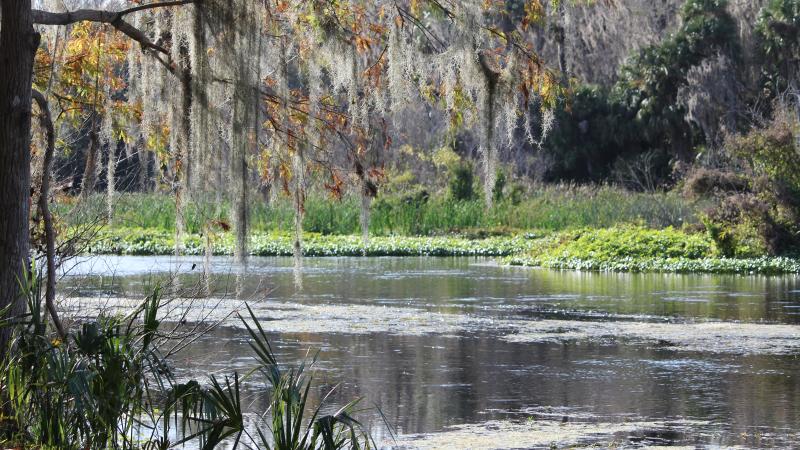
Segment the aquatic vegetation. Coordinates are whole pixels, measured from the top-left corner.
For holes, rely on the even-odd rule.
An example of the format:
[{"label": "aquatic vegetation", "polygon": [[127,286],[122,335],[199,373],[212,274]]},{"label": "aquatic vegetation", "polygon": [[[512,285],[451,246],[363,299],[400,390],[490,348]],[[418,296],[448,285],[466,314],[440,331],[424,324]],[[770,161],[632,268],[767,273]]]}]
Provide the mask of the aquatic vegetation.
[{"label": "aquatic vegetation", "polygon": [[677,351],[722,353],[746,355],[759,355],[763,354],[786,355],[796,354],[800,347],[798,340],[799,334],[796,326],[790,325],[721,322],[714,321],[693,323],[609,322],[590,322],[563,320],[544,320],[518,324],[514,333],[507,334],[503,338],[511,342],[567,342],[571,341],[614,342],[641,344]]},{"label": "aquatic vegetation", "polygon": [[[369,240],[365,246],[362,238],[356,235],[344,236],[330,236],[313,233],[303,233],[303,255],[308,256],[465,256],[473,255],[488,256],[507,256],[519,253],[529,248],[530,240],[523,236],[496,236],[478,240],[458,237],[375,237]],[[91,252],[97,254],[153,255],[166,255],[172,253],[174,246],[172,233],[157,230],[116,228],[104,231],[91,248]],[[251,254],[257,256],[291,256],[294,251],[294,237],[287,233],[271,233],[251,235],[249,246]],[[190,255],[200,255],[204,253],[204,246],[201,236],[193,234],[184,237],[184,253]],[[223,234],[213,246],[214,253],[220,255],[232,255],[233,240],[231,234]]]},{"label": "aquatic vegetation", "polygon": [[674,432],[679,429],[689,429],[703,424],[702,422],[682,421],[673,422],[634,420],[615,422],[568,421],[542,420],[514,421],[507,420],[494,420],[481,423],[454,426],[443,432],[421,435],[402,436],[398,441],[399,449],[411,448],[421,450],[433,450],[459,448],[467,448],[475,450],[491,450],[501,448],[616,448],[623,445],[629,437],[635,437],[638,443],[647,443],[646,439],[638,436],[656,432],[660,430]]},{"label": "aquatic vegetation", "polygon": [[701,258],[697,259],[681,258],[635,258],[627,257],[616,260],[601,260],[576,258],[520,257],[509,258],[509,263],[513,265],[570,270],[625,272],[660,272],[683,273],[718,273],[771,275],[800,273],[800,260],[786,257],[766,257],[741,259],[733,258]]},{"label": "aquatic vegetation", "polygon": [[534,242],[532,251],[525,255],[515,255],[507,260],[508,264],[556,269],[596,271],[635,272],[719,273],[766,274],[800,273],[800,260],[786,257],[728,258],[722,257],[715,243],[705,234],[689,233],[671,228],[655,230],[634,226],[623,226],[606,229],[582,230],[554,234]]},{"label": "aquatic vegetation", "polygon": [[[375,236],[365,244],[362,237],[357,235],[324,235],[316,233],[303,233],[303,255],[320,257],[335,256],[488,256],[505,257],[504,262],[513,265],[569,270],[639,272],[771,274],[800,273],[800,260],[787,257],[730,258],[720,257],[716,246],[705,234],[689,233],[674,229],[654,230],[632,226],[604,229],[567,231],[553,233],[541,232],[507,235],[495,235],[479,230],[462,235],[422,237],[396,236]],[[146,255],[168,255],[174,252],[174,234],[168,231],[137,228],[112,228],[102,231],[88,250],[93,254]],[[252,256],[293,256],[295,239],[290,232],[270,233],[256,233],[250,237],[248,248]],[[214,255],[233,255],[235,237],[230,233],[217,233],[211,240],[199,234],[187,234],[184,238],[184,253],[188,255],[205,255],[208,242]]]},{"label": "aquatic vegetation", "polygon": [[564,258],[584,258],[602,260],[616,260],[629,257],[642,258],[654,257],[673,258],[684,258],[693,259],[708,256],[714,256],[716,252],[714,245],[707,237],[701,234],[691,234],[676,230],[670,227],[659,230],[653,230],[641,227],[631,226],[623,226],[614,228],[591,230],[580,230],[573,233],[575,238],[567,241],[552,251],[553,255]]}]

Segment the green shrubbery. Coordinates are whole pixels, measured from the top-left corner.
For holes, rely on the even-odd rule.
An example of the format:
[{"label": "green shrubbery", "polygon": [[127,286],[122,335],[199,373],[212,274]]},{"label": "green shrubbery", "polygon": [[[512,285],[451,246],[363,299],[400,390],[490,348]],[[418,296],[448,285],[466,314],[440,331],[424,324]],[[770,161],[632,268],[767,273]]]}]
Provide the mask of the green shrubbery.
[{"label": "green shrubbery", "polygon": [[688,175],[684,187],[685,193],[691,197],[711,199],[713,203],[701,216],[708,233],[715,242],[723,255],[731,257],[752,257],[768,254],[777,255],[796,254],[800,244],[800,154],[797,144],[800,133],[800,121],[786,105],[778,105],[775,109],[774,118],[764,126],[755,128],[746,134],[730,136],[726,141],[723,149],[727,158],[725,165],[719,169],[696,168]]},{"label": "green shrubbery", "polygon": [[723,273],[762,274],[800,273],[800,260],[780,257],[723,258],[714,242],[706,235],[681,231],[673,229],[655,230],[632,226],[597,230],[586,230],[554,234],[535,241],[531,251],[526,255],[519,255],[509,258],[510,264],[560,269],[596,271],[639,272]]},{"label": "green shrubbery", "polygon": [[472,164],[466,162],[462,162],[450,168],[449,189],[449,194],[452,199],[456,201],[467,201],[475,199],[476,196],[474,188],[474,168]]},{"label": "green shrubbery", "polygon": [[642,155],[648,155],[646,167],[641,168],[654,181],[643,187],[637,182],[630,184],[634,188],[650,187],[666,182],[671,172],[670,162],[676,159],[688,159],[702,138],[685,118],[686,112],[678,100],[679,89],[687,84],[687,72],[718,52],[736,52],[735,22],[726,10],[727,0],[688,0],[681,9],[682,25],[679,30],[661,43],[643,48],[629,59],[619,70],[619,80],[609,89],[583,85],[574,88],[573,93],[560,104],[556,112],[557,125],[547,140],[545,150],[553,155],[553,166],[549,171],[548,179],[561,180],[565,179],[602,181],[614,177],[619,168],[633,164],[642,165]]},{"label": "green shrubbery", "polygon": [[712,256],[716,256],[716,250],[713,242],[705,236],[698,234],[689,234],[669,227],[661,230],[655,230],[632,226],[605,229],[589,230],[582,230],[574,233],[575,238],[567,241],[547,253],[552,257],[599,260],[617,260],[625,258],[685,258],[694,259]]}]

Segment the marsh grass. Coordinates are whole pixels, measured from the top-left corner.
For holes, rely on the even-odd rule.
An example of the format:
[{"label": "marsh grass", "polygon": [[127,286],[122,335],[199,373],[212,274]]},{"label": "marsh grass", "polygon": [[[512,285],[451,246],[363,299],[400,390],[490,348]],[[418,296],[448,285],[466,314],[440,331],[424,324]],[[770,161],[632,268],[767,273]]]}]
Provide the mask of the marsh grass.
[{"label": "marsh grass", "polygon": [[[676,193],[664,192],[646,193],[632,192],[611,186],[546,185],[533,188],[516,203],[507,197],[488,211],[482,199],[456,201],[446,194],[434,195],[379,196],[372,205],[370,231],[373,236],[402,235],[409,236],[449,234],[479,229],[489,231],[541,229],[555,231],[588,227],[601,228],[624,224],[640,224],[656,228],[699,223],[698,214],[700,207],[686,200]],[[346,196],[341,200],[333,199],[323,192],[310,193],[305,206],[304,231],[335,235],[360,234],[361,200],[354,196]],[[153,229],[173,232],[175,224],[175,200],[164,194],[129,194],[121,194],[116,202],[112,226]],[[250,206],[252,230],[256,232],[288,232],[292,231],[294,210],[290,199],[281,197],[269,204],[263,201],[254,201]],[[197,199],[189,203],[185,213],[188,233],[199,233],[204,223],[213,220],[227,221],[229,207],[225,202],[217,208],[210,199]],[[93,204],[105,205],[102,195],[88,199],[87,209]]]}]

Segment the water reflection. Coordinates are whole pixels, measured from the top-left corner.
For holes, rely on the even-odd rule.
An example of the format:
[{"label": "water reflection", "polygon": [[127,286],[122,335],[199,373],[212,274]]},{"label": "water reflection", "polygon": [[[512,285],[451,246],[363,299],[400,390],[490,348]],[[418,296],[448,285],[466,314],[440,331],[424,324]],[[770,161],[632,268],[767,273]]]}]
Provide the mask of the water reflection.
[{"label": "water reflection", "polygon": [[[713,434],[725,444],[743,443],[755,435],[756,427],[797,429],[800,425],[800,361],[793,357],[721,356],[681,353],[621,345],[512,344],[476,334],[453,337],[423,336],[285,334],[272,336],[280,356],[285,361],[300,361],[309,347],[320,349],[317,400],[334,385],[341,383],[333,398],[334,403],[342,404],[355,397],[362,397],[378,405],[400,432],[414,434],[442,430],[452,425],[522,417],[544,413],[553,408],[566,408],[565,416],[588,412],[595,418],[612,417],[678,418],[707,421],[705,436],[683,436],[688,441],[708,442]],[[240,329],[227,328],[219,330],[180,356],[179,367],[188,374],[245,369],[251,364],[249,348]],[[379,428],[382,422],[377,414],[372,414],[370,424]],[[266,399],[253,397],[255,408],[264,406]]]},{"label": "water reflection", "polygon": [[[216,276],[212,289],[217,296],[235,291],[242,298],[263,298],[265,290],[273,299],[295,299],[310,303],[362,304],[421,307],[438,312],[508,315],[588,317],[591,321],[609,314],[616,320],[626,316],[686,319],[709,319],[800,324],[800,276],[771,277],[759,276],[647,274],[606,274],[524,269],[491,265],[488,260],[469,258],[305,258],[302,266],[298,268],[291,257],[281,258],[251,258],[245,277],[228,257],[215,259],[213,269]],[[191,270],[192,265],[201,266],[202,258],[138,257],[108,257],[81,261],[66,272],[76,277],[66,284],[81,285],[81,289],[134,295],[139,294],[160,275],[173,269],[188,286],[199,274],[199,269]]]},{"label": "water reflection", "polygon": [[[283,361],[299,362],[310,348],[320,349],[314,396],[316,402],[336,384],[333,402],[340,405],[358,396],[379,407],[401,434],[440,432],[453,425],[534,417],[561,420],[696,420],[698,424],[676,431],[628,436],[630,442],[766,446],[792,445],[792,430],[800,429],[800,360],[794,356],[766,356],[679,352],[656,346],[587,341],[567,343],[508,342],[491,333],[466,328],[452,336],[393,334],[287,333],[271,336],[277,353]],[[228,259],[214,259],[214,291],[219,294],[240,290],[242,297],[312,304],[369,304],[482,317],[527,319],[561,317],[590,321],[713,320],[800,324],[800,279],[796,277],[757,277],[645,274],[594,274],[499,267],[486,260],[467,258],[307,258],[298,272],[291,258],[251,258],[247,273],[238,272]],[[73,268],[64,285],[81,286],[80,295],[139,294],[164,272],[181,267],[184,286],[201,275],[190,270],[196,259],[119,257],[83,262]],[[252,361],[244,330],[221,327],[181,353],[175,363],[181,375],[194,377],[249,368]],[[252,411],[264,411],[267,398],[248,385],[248,402]],[[380,436],[382,420],[376,412],[367,412],[368,422]],[[294,284],[299,273],[302,286]]]}]

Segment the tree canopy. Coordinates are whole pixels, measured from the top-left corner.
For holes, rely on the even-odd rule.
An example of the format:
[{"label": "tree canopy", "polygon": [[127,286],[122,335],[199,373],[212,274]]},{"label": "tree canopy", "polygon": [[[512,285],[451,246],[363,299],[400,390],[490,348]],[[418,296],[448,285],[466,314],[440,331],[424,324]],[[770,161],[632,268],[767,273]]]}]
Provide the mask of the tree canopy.
[{"label": "tree canopy", "polygon": [[[544,6],[538,0],[525,2],[355,1],[312,1],[308,2],[184,0],[122,5],[116,10],[33,10],[34,22],[47,25],[74,24],[62,38],[58,31],[47,33],[37,60],[36,88],[52,91],[66,120],[88,120],[99,144],[121,141],[140,152],[150,152],[181,205],[192,192],[225,191],[237,205],[231,219],[240,236],[237,255],[245,255],[247,216],[245,196],[253,173],[294,193],[298,215],[302,215],[306,173],[316,172],[333,195],[339,197],[345,184],[359,185],[367,204],[383,174],[380,162],[368,155],[392,141],[393,118],[407,107],[423,104],[447,118],[450,128],[474,130],[482,157],[482,171],[487,193],[494,184],[498,148],[510,143],[520,125],[533,142],[529,104],[536,99],[545,111],[555,103],[559,90],[559,76],[540,61],[527,38],[529,28],[545,21]],[[92,188],[99,164],[87,162],[83,188]]]}]

